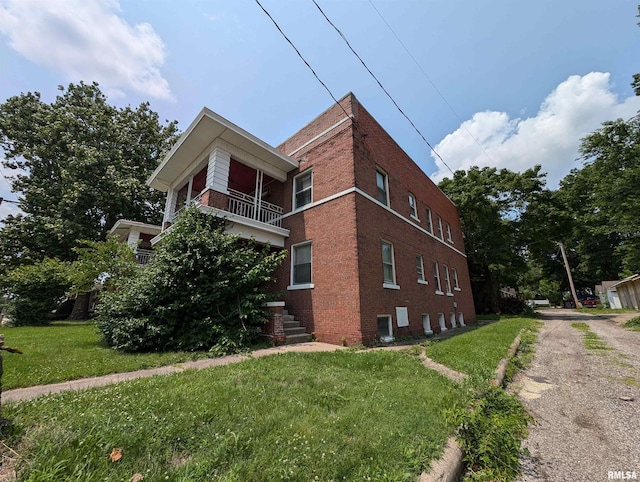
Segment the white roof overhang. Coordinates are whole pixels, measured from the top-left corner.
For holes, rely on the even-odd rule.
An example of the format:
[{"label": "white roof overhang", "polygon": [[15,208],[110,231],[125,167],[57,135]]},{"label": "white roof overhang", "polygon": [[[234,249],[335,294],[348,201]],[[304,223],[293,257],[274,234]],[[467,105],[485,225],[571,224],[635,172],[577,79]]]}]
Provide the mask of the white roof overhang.
[{"label": "white roof overhang", "polygon": [[298,167],[298,162],[236,125],[207,108],[203,108],[196,118],[182,135],[160,164],[147,180],[147,185],[164,192],[168,191],[173,181],[177,179],[186,167],[202,155],[206,148],[218,139],[222,140],[261,160],[271,167],[270,171],[281,173],[281,180],[287,179],[285,174]]}]

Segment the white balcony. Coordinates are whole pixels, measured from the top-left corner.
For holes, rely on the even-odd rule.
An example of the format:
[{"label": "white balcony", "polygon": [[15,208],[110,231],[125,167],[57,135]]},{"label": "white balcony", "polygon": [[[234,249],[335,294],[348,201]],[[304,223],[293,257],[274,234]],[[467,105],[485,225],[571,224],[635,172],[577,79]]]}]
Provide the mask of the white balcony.
[{"label": "white balcony", "polygon": [[283,208],[265,201],[259,200],[255,197],[232,189],[228,189],[228,211],[233,214],[258,221],[270,225],[281,227],[281,219],[283,212]]},{"label": "white balcony", "polygon": [[137,262],[140,266],[144,266],[148,264],[155,254],[153,250],[140,248],[136,248],[135,253],[136,258]]}]

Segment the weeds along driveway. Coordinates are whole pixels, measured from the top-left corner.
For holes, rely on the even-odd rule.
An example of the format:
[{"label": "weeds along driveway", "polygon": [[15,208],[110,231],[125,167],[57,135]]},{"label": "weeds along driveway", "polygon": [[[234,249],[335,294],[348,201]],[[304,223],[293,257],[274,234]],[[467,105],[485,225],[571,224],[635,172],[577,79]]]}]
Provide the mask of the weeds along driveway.
[{"label": "weeds along driveway", "polygon": [[640,332],[628,330],[615,323],[610,315],[594,315],[562,310],[544,310],[542,314],[543,325],[538,337],[533,365],[516,377],[515,388],[535,419],[528,438],[523,444],[531,453],[523,458],[523,474],[518,480],[522,482],[539,481],[605,481],[611,478],[609,472],[620,472],[635,472],[640,479],[640,362]]}]

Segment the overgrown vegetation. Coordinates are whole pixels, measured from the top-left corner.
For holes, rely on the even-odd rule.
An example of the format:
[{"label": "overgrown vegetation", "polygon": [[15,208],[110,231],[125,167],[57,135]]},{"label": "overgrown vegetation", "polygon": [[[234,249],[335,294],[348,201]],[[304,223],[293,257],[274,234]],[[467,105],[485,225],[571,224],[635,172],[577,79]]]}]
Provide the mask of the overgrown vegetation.
[{"label": "overgrown vegetation", "polygon": [[470,407],[461,407],[452,413],[452,419],[458,427],[457,438],[463,452],[467,468],[465,480],[474,481],[512,481],[520,472],[521,441],[527,436],[527,426],[532,418],[517,397],[506,392],[500,387],[484,382],[473,384],[473,400]]},{"label": "overgrown vegetation", "polygon": [[538,326],[533,329],[524,329],[521,333],[521,342],[515,355],[510,359],[505,372],[504,384],[507,384],[513,381],[515,374],[529,366],[535,353],[534,347],[537,336]]},{"label": "overgrown vegetation", "polygon": [[56,259],[47,258],[33,265],[24,265],[13,270],[3,277],[1,282],[2,286],[10,295],[8,306],[8,313],[14,325],[18,326],[33,325],[44,325],[50,322],[48,315],[65,297],[66,293],[70,286],[69,275],[69,265]]},{"label": "overgrown vegetation", "polygon": [[587,323],[579,322],[581,323],[572,323],[572,327],[579,330],[583,332],[584,336],[584,344],[587,349],[592,350],[612,350],[600,337],[598,337],[595,333],[591,331]]},{"label": "overgrown vegetation", "polygon": [[275,296],[267,291],[275,269],[286,256],[286,251],[272,251],[268,246],[260,247],[255,242],[243,240],[225,231],[226,220],[203,213],[195,207],[186,211],[165,235],[157,249],[155,257],[147,266],[115,292],[105,294],[97,310],[97,322],[106,343],[117,349],[130,352],[207,350],[215,347],[216,353],[237,351],[255,341],[267,320],[263,305]]},{"label": "overgrown vegetation", "polygon": [[640,316],[631,319],[626,322],[624,326],[628,328],[631,328],[635,330],[640,330]]},{"label": "overgrown vegetation", "polygon": [[[444,411],[465,396],[460,387],[434,371],[425,369],[416,357],[406,352],[368,351],[361,353],[345,352],[278,355],[211,369],[121,383],[114,386],[47,397],[6,407],[4,414],[14,420],[15,434],[6,442],[22,455],[18,470],[21,480],[130,480],[137,472],[147,480],[237,480],[248,481],[283,480],[345,480],[412,481],[438,455],[453,426]],[[118,462],[110,462],[109,455],[116,448],[123,456]]]},{"label": "overgrown vegetation", "polygon": [[467,468],[466,481],[513,481],[520,471],[519,459],[521,442],[527,436],[527,426],[531,419],[525,408],[517,398],[490,382],[498,363],[507,353],[509,347],[517,335],[523,328],[520,347],[508,365],[505,380],[511,378],[516,372],[529,364],[533,356],[533,349],[537,331],[540,323],[530,319],[513,317],[490,324],[440,342],[431,343],[427,350],[427,355],[440,362],[471,375],[465,384],[466,398],[447,414],[457,427],[457,439],[463,451]]},{"label": "overgrown vegetation", "polygon": [[[75,296],[76,301],[71,319],[85,319],[88,315],[89,292],[94,291],[113,290],[126,279],[132,277],[138,270],[132,247],[112,236],[105,241],[78,241],[79,246],[73,249],[77,257],[72,263],[50,258],[46,258],[33,264],[26,264],[9,271],[0,281],[0,285],[9,297],[8,306],[12,324],[16,326],[38,325],[49,324],[51,317],[51,313],[66,297]],[[77,302],[84,301],[84,306]]]}]

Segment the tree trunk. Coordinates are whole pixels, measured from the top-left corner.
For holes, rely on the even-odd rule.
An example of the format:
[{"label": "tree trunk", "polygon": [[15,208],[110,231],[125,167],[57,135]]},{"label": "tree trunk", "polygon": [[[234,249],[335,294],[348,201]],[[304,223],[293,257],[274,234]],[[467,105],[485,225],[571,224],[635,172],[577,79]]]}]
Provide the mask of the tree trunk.
[{"label": "tree trunk", "polygon": [[82,320],[87,319],[89,315],[88,313],[89,305],[90,293],[82,293],[77,295],[74,304],[72,311],[68,318],[70,320]]}]

